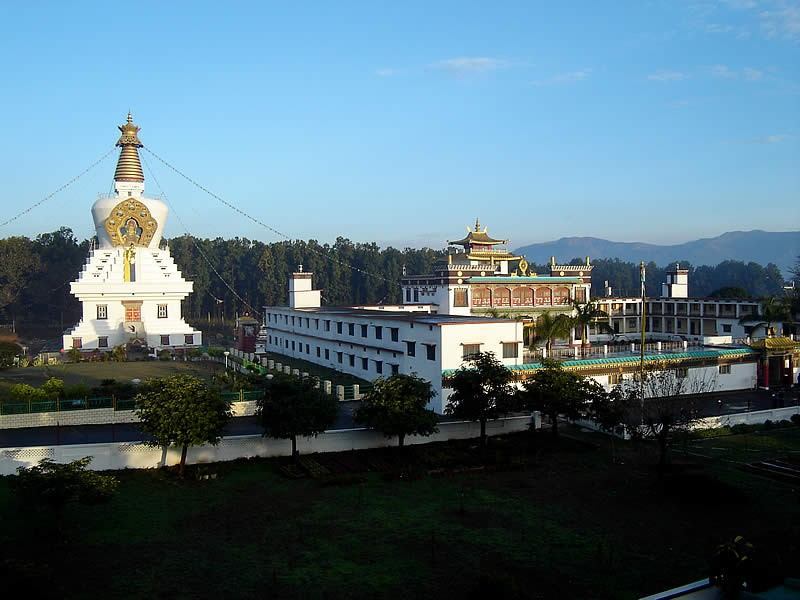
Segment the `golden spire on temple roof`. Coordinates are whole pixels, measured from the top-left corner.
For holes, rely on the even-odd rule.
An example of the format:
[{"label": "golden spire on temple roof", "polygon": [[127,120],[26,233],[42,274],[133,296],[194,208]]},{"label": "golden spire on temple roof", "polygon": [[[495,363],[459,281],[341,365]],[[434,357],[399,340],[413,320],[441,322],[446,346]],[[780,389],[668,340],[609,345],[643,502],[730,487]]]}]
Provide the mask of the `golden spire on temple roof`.
[{"label": "golden spire on temple roof", "polygon": [[139,127],[133,123],[133,118],[130,111],[127,116],[127,122],[123,125],[117,127],[122,134],[115,145],[122,148],[118,161],[114,177],[114,181],[123,181],[144,182],[144,176],[137,148],[144,147],[138,137]]}]

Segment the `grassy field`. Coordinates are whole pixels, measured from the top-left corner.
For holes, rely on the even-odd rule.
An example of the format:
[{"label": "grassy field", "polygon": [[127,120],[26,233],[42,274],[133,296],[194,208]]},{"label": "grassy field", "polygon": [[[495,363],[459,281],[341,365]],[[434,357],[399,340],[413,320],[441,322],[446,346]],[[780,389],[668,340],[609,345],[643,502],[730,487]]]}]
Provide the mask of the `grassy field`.
[{"label": "grassy field", "polygon": [[36,386],[41,385],[50,377],[56,377],[64,380],[65,384],[70,385],[82,383],[90,387],[96,387],[105,379],[114,379],[123,382],[136,378],[143,380],[150,378],[167,376],[179,373],[186,373],[207,379],[217,370],[224,369],[222,365],[208,361],[187,362],[171,361],[136,361],[134,362],[91,362],[11,369],[0,371],[0,392],[17,383],[26,383]]},{"label": "grassy field", "polygon": [[689,447],[691,452],[712,458],[740,462],[751,462],[772,457],[777,453],[796,457],[800,462],[800,428],[796,427],[784,428],[745,434],[721,436],[692,442]]},{"label": "grassy field", "polygon": [[728,467],[703,459],[679,459],[671,472],[660,477],[629,445],[618,449],[618,461],[612,465],[604,439],[582,435],[600,448],[568,438],[555,443],[544,433],[532,447],[525,434],[495,439],[485,460],[468,443],[454,442],[395,450],[381,450],[314,456],[315,463],[338,475],[291,480],[280,475],[281,460],[255,460],[198,467],[217,479],[178,481],[172,473],[149,471],[119,472],[120,491],[110,504],[90,507],[70,506],[60,543],[47,544],[49,518],[15,504],[6,480],[0,479],[0,513],[6,516],[0,529],[0,578],[20,584],[29,598],[41,593],[61,598],[373,598],[378,597],[553,598],[633,598],[706,577],[707,560],[716,545],[740,533],[787,565],[800,565],[800,507],[797,490],[786,484],[746,473],[728,478]]}]

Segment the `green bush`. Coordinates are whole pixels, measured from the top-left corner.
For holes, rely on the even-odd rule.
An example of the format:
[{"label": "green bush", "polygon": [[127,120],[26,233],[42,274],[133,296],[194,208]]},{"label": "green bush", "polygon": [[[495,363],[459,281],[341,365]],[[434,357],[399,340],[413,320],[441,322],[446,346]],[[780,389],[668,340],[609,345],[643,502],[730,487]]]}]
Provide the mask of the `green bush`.
[{"label": "green bush", "polygon": [[171,360],[172,356],[171,352],[167,349],[163,349],[158,352],[158,357],[160,361],[167,361]]},{"label": "green bush", "polygon": [[90,396],[90,389],[87,385],[82,383],[72,385],[64,386],[63,393],[63,399],[81,399]]},{"label": "green bush", "polygon": [[45,383],[40,386],[40,390],[44,392],[49,399],[56,399],[63,396],[64,392],[64,381],[54,377],[50,377]]},{"label": "green bush", "polygon": [[67,351],[66,355],[69,361],[73,363],[77,363],[81,361],[82,356],[81,351],[75,348],[72,348]]},{"label": "green bush", "polygon": [[21,383],[13,385],[10,390],[10,395],[13,401],[20,402],[31,402],[47,400],[47,394],[42,390],[28,384]]},{"label": "green bush", "polygon": [[791,422],[795,425],[800,426],[800,414],[795,414],[791,416]]}]

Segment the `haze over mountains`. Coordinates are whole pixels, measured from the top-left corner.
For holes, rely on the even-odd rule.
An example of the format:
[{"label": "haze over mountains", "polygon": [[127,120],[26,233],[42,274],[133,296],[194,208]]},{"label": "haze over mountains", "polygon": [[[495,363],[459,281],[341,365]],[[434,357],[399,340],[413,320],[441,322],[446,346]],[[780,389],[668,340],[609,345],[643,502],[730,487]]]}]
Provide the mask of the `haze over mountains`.
[{"label": "haze over mountains", "polygon": [[528,261],[540,264],[548,262],[552,255],[562,262],[578,257],[605,258],[618,258],[624,261],[653,261],[661,267],[676,261],[687,261],[694,265],[716,265],[726,260],[752,261],[763,265],[774,263],[784,272],[794,265],[800,252],[800,231],[772,232],[753,230],[728,232],[714,238],[705,238],[674,245],[664,245],[636,242],[618,242],[592,237],[566,237],[555,241],[532,244],[517,248],[515,252],[526,256]]}]

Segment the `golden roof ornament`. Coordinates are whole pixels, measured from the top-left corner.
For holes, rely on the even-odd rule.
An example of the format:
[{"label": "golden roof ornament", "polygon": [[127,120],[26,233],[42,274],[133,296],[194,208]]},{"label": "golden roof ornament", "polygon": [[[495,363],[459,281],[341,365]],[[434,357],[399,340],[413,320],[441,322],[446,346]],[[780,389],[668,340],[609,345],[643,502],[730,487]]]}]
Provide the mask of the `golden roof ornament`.
[{"label": "golden roof ornament", "polygon": [[118,126],[121,135],[115,146],[122,147],[115,172],[114,181],[144,182],[144,176],[137,148],[144,147],[137,135],[141,128],[133,123],[132,113],[128,112],[127,121],[124,125]]}]

